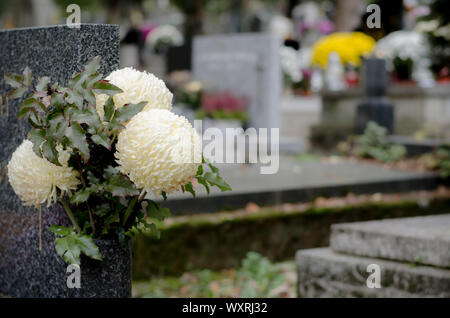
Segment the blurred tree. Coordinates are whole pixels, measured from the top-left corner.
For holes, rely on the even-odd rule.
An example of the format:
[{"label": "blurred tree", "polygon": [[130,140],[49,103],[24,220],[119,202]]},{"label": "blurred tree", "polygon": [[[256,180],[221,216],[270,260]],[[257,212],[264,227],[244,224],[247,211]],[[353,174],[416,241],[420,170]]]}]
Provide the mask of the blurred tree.
[{"label": "blurred tree", "polygon": [[205,8],[208,2],[213,0],[188,0],[190,1],[182,0],[172,0],[171,2],[181,10],[185,15],[184,31],[186,42],[190,43],[195,35],[202,34],[203,32],[203,23]]},{"label": "blurred tree", "polygon": [[361,9],[363,2],[362,0],[336,0],[335,26],[336,31],[340,31],[345,32],[352,31],[360,26]]}]

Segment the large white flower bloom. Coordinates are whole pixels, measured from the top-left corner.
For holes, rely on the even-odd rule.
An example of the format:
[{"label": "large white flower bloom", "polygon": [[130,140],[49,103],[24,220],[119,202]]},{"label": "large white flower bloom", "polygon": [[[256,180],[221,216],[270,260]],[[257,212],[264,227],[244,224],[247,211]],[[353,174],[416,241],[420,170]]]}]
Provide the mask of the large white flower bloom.
[{"label": "large white flower bloom", "polygon": [[375,48],[376,53],[387,60],[389,67],[395,57],[399,57],[403,59],[411,58],[415,64],[417,63],[422,59],[428,58],[430,51],[429,44],[425,36],[419,32],[411,31],[395,31],[378,41]]},{"label": "large white flower bloom", "polygon": [[[145,110],[154,108],[171,110],[173,94],[168,89],[163,81],[152,74],[136,70],[130,67],[128,67],[112,72],[106,79],[123,90],[122,93],[114,95],[113,99],[116,108],[119,108],[126,104],[130,103],[134,104],[146,101],[148,102],[144,109]],[[102,120],[104,116],[104,105],[109,96],[101,94],[96,96],[96,108]]]},{"label": "large white flower bloom", "polygon": [[301,70],[301,66],[298,53],[295,49],[287,46],[282,46],[280,49],[281,68],[284,74],[288,77],[291,82],[296,83],[300,82],[303,77]]},{"label": "large white flower bloom", "polygon": [[7,167],[9,181],[16,194],[20,197],[25,206],[33,206],[38,207],[47,200],[47,206],[56,201],[56,187],[63,191],[75,190],[79,184],[78,173],[67,165],[70,155],[60,147],[58,147],[59,157],[58,159],[63,166],[57,166],[43,158],[38,157],[33,151],[33,146],[32,142],[28,140],[24,140],[22,144],[15,150]]},{"label": "large white flower bloom", "polygon": [[153,109],[141,112],[132,118],[118,137],[116,157],[119,170],[131,179],[139,189],[143,188],[147,191],[152,191],[158,195],[163,191],[169,193],[180,189],[181,185],[188,183],[196,174],[198,166],[201,162],[202,145],[200,137],[186,118],[176,115],[168,110]]}]

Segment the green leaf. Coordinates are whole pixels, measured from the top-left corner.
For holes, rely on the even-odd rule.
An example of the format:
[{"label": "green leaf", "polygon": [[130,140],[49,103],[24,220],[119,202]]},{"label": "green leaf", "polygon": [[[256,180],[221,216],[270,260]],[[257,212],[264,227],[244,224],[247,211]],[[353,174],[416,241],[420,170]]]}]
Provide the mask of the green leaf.
[{"label": "green leaf", "polygon": [[43,77],[38,79],[38,82],[36,86],[36,90],[39,91],[46,91],[47,89],[47,87],[50,82],[50,78],[45,76]]},{"label": "green leaf", "polygon": [[22,98],[24,94],[28,91],[28,88],[24,86],[16,88],[9,92],[7,96],[10,98],[14,99],[17,98]]},{"label": "green leaf", "polygon": [[49,127],[48,129],[49,133],[59,140],[60,139],[64,136],[66,128],[68,127],[69,123],[66,119],[61,111],[56,110],[48,114],[47,119]]},{"label": "green leaf", "polygon": [[106,102],[104,106],[104,120],[110,122],[113,117],[115,109],[114,102],[112,97],[109,97]]},{"label": "green leaf", "polygon": [[98,248],[91,237],[87,235],[80,233],[75,233],[73,229],[55,225],[48,228],[58,237],[55,240],[55,247],[57,254],[63,258],[67,263],[80,265],[80,254],[82,253],[88,257],[98,260],[102,260],[102,257]]},{"label": "green leaf", "polygon": [[161,194],[165,202],[167,199],[167,195],[165,191],[162,191]]},{"label": "green leaf", "polygon": [[41,150],[41,146],[46,140],[46,133],[44,129],[33,129],[29,132],[28,137],[28,138],[33,144],[33,150],[37,156],[42,157]]},{"label": "green leaf", "polygon": [[210,188],[204,177],[200,176],[196,176],[196,178],[199,184],[200,184],[204,186],[206,190],[208,195],[210,194]]},{"label": "green leaf", "polygon": [[37,101],[35,98],[31,97],[29,98],[27,98],[23,103],[18,106],[20,107],[34,107]]},{"label": "green leaf", "polygon": [[139,113],[144,108],[147,103],[148,102],[140,102],[142,103],[134,104],[128,104],[123,106],[123,107],[116,109],[113,119],[115,121],[122,123],[129,121],[132,117]]},{"label": "green leaf", "polygon": [[113,132],[118,131],[119,131],[124,128],[124,125],[118,122],[112,121],[107,124],[107,128],[108,130]]},{"label": "green leaf", "polygon": [[64,107],[64,96],[63,94],[58,92],[54,92],[51,96],[50,104],[53,106],[57,107],[55,108],[61,108],[63,105]]},{"label": "green leaf", "polygon": [[83,73],[87,74],[89,76],[95,73],[100,67],[100,58],[101,57],[97,56],[92,59],[92,60],[88,62],[88,64],[84,66]]},{"label": "green leaf", "polygon": [[148,204],[146,208],[147,215],[152,218],[154,218],[160,221],[162,221],[166,218],[170,216],[170,210],[167,208],[162,208],[158,203],[151,200],[145,200]]},{"label": "green leaf", "polygon": [[117,168],[110,166],[108,166],[108,167],[104,169],[104,173],[103,176],[105,179],[109,179],[114,175],[119,174],[119,170]]},{"label": "green leaf", "polygon": [[208,172],[204,174],[204,179],[211,185],[217,186],[221,191],[230,191],[232,190],[230,186],[225,182],[223,178],[218,175],[217,173],[212,172]]},{"label": "green leaf", "polygon": [[66,100],[68,103],[73,104],[79,109],[81,109],[83,108],[83,104],[84,102],[82,94],[77,90],[73,89],[67,89],[66,92],[67,95]]},{"label": "green leaf", "polygon": [[92,90],[90,89],[83,89],[82,91],[82,95],[85,100],[87,101],[89,106],[93,108],[97,107],[96,106],[96,99],[94,94]]},{"label": "green leaf", "polygon": [[215,173],[219,173],[219,169],[210,163],[208,161],[208,165],[212,172]]},{"label": "green leaf", "polygon": [[80,249],[77,243],[74,235],[67,235],[69,236],[55,239],[55,248],[58,255],[62,257],[67,263],[80,265]]},{"label": "green leaf", "polygon": [[56,235],[61,236],[65,236],[70,234],[73,232],[73,228],[64,227],[64,226],[53,225],[49,227],[48,226],[48,230],[52,232]]},{"label": "green leaf", "polygon": [[101,80],[96,82],[95,82],[92,87],[94,90],[96,94],[105,94],[110,96],[123,92],[120,88],[112,84],[105,80]]},{"label": "green leaf", "polygon": [[97,144],[102,146],[109,150],[111,149],[111,147],[109,139],[107,135],[103,132],[100,132],[96,135],[91,136],[92,141]]},{"label": "green leaf", "polygon": [[84,161],[86,162],[88,161],[90,156],[89,149],[84,130],[83,129],[77,122],[72,122],[70,126],[66,128],[65,135],[69,140],[72,147],[76,149],[80,152],[82,156]]},{"label": "green leaf", "polygon": [[85,75],[84,77],[82,73],[77,73],[73,74],[72,78],[68,85],[68,88],[74,89],[78,89],[82,87],[82,83],[85,79]]},{"label": "green leaf", "polygon": [[92,87],[97,81],[101,80],[102,76],[103,75],[95,73],[91,75],[90,75],[86,81],[86,87],[88,88],[92,88]]},{"label": "green leaf", "polygon": [[84,188],[74,193],[70,200],[71,203],[74,204],[78,205],[78,204],[86,202],[88,200],[91,193],[88,188]]},{"label": "green leaf", "polygon": [[187,183],[185,186],[185,190],[191,193],[194,198],[195,198],[196,194],[192,184],[191,182]]},{"label": "green leaf", "polygon": [[87,174],[87,178],[90,184],[92,185],[96,185],[100,183],[100,180],[96,177],[95,176],[91,171],[88,171]]},{"label": "green leaf", "polygon": [[58,160],[58,152],[56,149],[56,144],[53,138],[54,137],[49,137],[42,143],[41,147],[42,153],[45,158],[52,163],[60,166],[60,164]]},{"label": "green leaf", "polygon": [[70,120],[76,122],[81,125],[82,124],[86,124],[90,127],[94,128],[95,132],[96,131],[100,128],[101,124],[100,119],[96,111],[96,110],[89,109],[85,109],[83,110],[71,108],[68,112],[68,116],[70,117]]},{"label": "green leaf", "polygon": [[37,121],[35,117],[36,116],[29,116],[28,118],[28,122],[33,128],[40,129],[42,128],[42,125],[39,123]]},{"label": "green leaf", "polygon": [[82,253],[91,258],[97,260],[102,260],[102,257],[98,248],[91,237],[86,235],[78,235],[78,237],[77,244]]},{"label": "green leaf", "polygon": [[203,174],[203,166],[200,164],[198,167],[197,171],[196,176],[202,176]]},{"label": "green leaf", "polygon": [[24,86],[23,82],[24,80],[23,76],[16,74],[6,74],[4,77],[5,82],[12,87],[15,88],[23,87]]},{"label": "green leaf", "polygon": [[135,188],[133,183],[126,177],[122,175],[113,175],[108,181],[108,182],[105,187],[105,190],[113,194],[113,196],[134,196],[139,194],[139,191]]},{"label": "green leaf", "polygon": [[23,107],[23,105],[21,105],[21,107],[16,117],[19,118],[25,117],[30,111],[32,111],[34,107],[33,106],[29,106]]}]

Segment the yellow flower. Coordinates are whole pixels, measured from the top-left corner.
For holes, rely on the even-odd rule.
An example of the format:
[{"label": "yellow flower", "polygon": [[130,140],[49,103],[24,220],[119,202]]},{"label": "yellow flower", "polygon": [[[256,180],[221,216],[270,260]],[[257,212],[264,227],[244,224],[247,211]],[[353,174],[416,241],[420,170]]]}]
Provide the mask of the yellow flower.
[{"label": "yellow flower", "polygon": [[124,174],[128,175],[132,182],[140,189],[151,191],[159,195],[162,191],[169,193],[178,190],[195,176],[198,166],[201,162],[202,145],[200,137],[186,118],[174,114],[168,110],[156,109],[141,112],[132,118],[118,137],[115,156],[119,165],[118,169]]},{"label": "yellow flower", "polygon": [[32,142],[28,140],[24,140],[22,144],[15,150],[7,167],[9,181],[16,194],[20,197],[25,206],[33,206],[38,207],[46,201],[48,207],[56,201],[56,188],[58,188],[63,192],[68,192],[76,189],[79,182],[78,178],[78,173],[67,165],[70,155],[60,147],[57,148],[59,155],[59,160],[62,166],[57,166],[43,158],[38,157],[33,151],[33,146]]},{"label": "yellow flower", "polygon": [[364,56],[372,52],[376,41],[371,37],[360,32],[351,32],[349,33],[334,33],[319,40],[313,47],[312,63],[323,68],[327,68],[328,57],[331,52],[335,52],[339,55],[340,59],[343,64],[352,64],[356,66],[359,66],[361,62],[361,56]]},{"label": "yellow flower", "polygon": [[[126,104],[130,103],[134,104],[142,102],[148,102],[144,109],[145,110],[155,108],[171,110],[173,94],[168,89],[163,81],[152,74],[145,72],[138,71],[129,67],[112,72],[106,79],[123,90],[123,92],[115,95],[113,98],[116,108],[119,108]],[[103,120],[104,115],[104,106],[108,96],[104,94],[96,95],[96,105],[97,111]]]}]

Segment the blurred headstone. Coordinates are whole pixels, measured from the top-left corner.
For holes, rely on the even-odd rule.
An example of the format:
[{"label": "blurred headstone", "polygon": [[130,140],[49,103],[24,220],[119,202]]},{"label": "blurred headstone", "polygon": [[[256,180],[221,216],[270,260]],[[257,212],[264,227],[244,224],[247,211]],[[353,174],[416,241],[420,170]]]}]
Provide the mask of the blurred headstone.
[{"label": "blurred headstone", "polygon": [[394,130],[394,106],[387,100],[386,95],[387,83],[388,81],[385,60],[373,57],[371,57],[364,62],[363,75],[363,82],[365,86],[366,97],[364,101],[358,106],[357,110],[356,127],[355,132],[359,134],[363,133],[368,122],[373,121],[389,130],[387,131],[392,134]]},{"label": "blurred headstone", "polygon": [[199,36],[194,40],[192,65],[194,78],[202,82],[207,89],[223,92],[229,92],[234,95],[249,98],[248,110],[250,127],[261,128],[279,128],[280,116],[280,102],[282,82],[279,55],[279,50],[281,43],[280,39],[271,35],[261,34],[234,34],[230,35]]},{"label": "blurred headstone", "polygon": [[[38,212],[35,208],[24,207],[6,179],[0,185],[0,294],[13,297],[62,297],[76,295],[77,290],[69,290],[65,284],[67,277],[66,270],[67,264],[54,252],[54,235],[46,230],[51,224],[67,224],[68,220],[63,211],[55,206],[50,209],[42,208],[42,251],[39,251],[39,231]],[[5,96],[12,89],[4,82],[4,75],[10,73],[21,73],[27,65],[32,70],[34,78],[41,76],[49,76],[55,83],[66,84],[74,72],[79,72],[85,64],[95,56],[101,56],[100,72],[106,75],[119,67],[119,27],[114,25],[82,24],[79,29],[68,27],[64,25],[47,27],[0,30],[0,92],[5,102]],[[7,113],[3,112],[0,118],[0,162],[2,168],[7,164],[15,150],[27,136],[29,125],[26,120],[16,118],[19,100],[10,100]],[[102,286],[107,290],[110,286]]]}]

